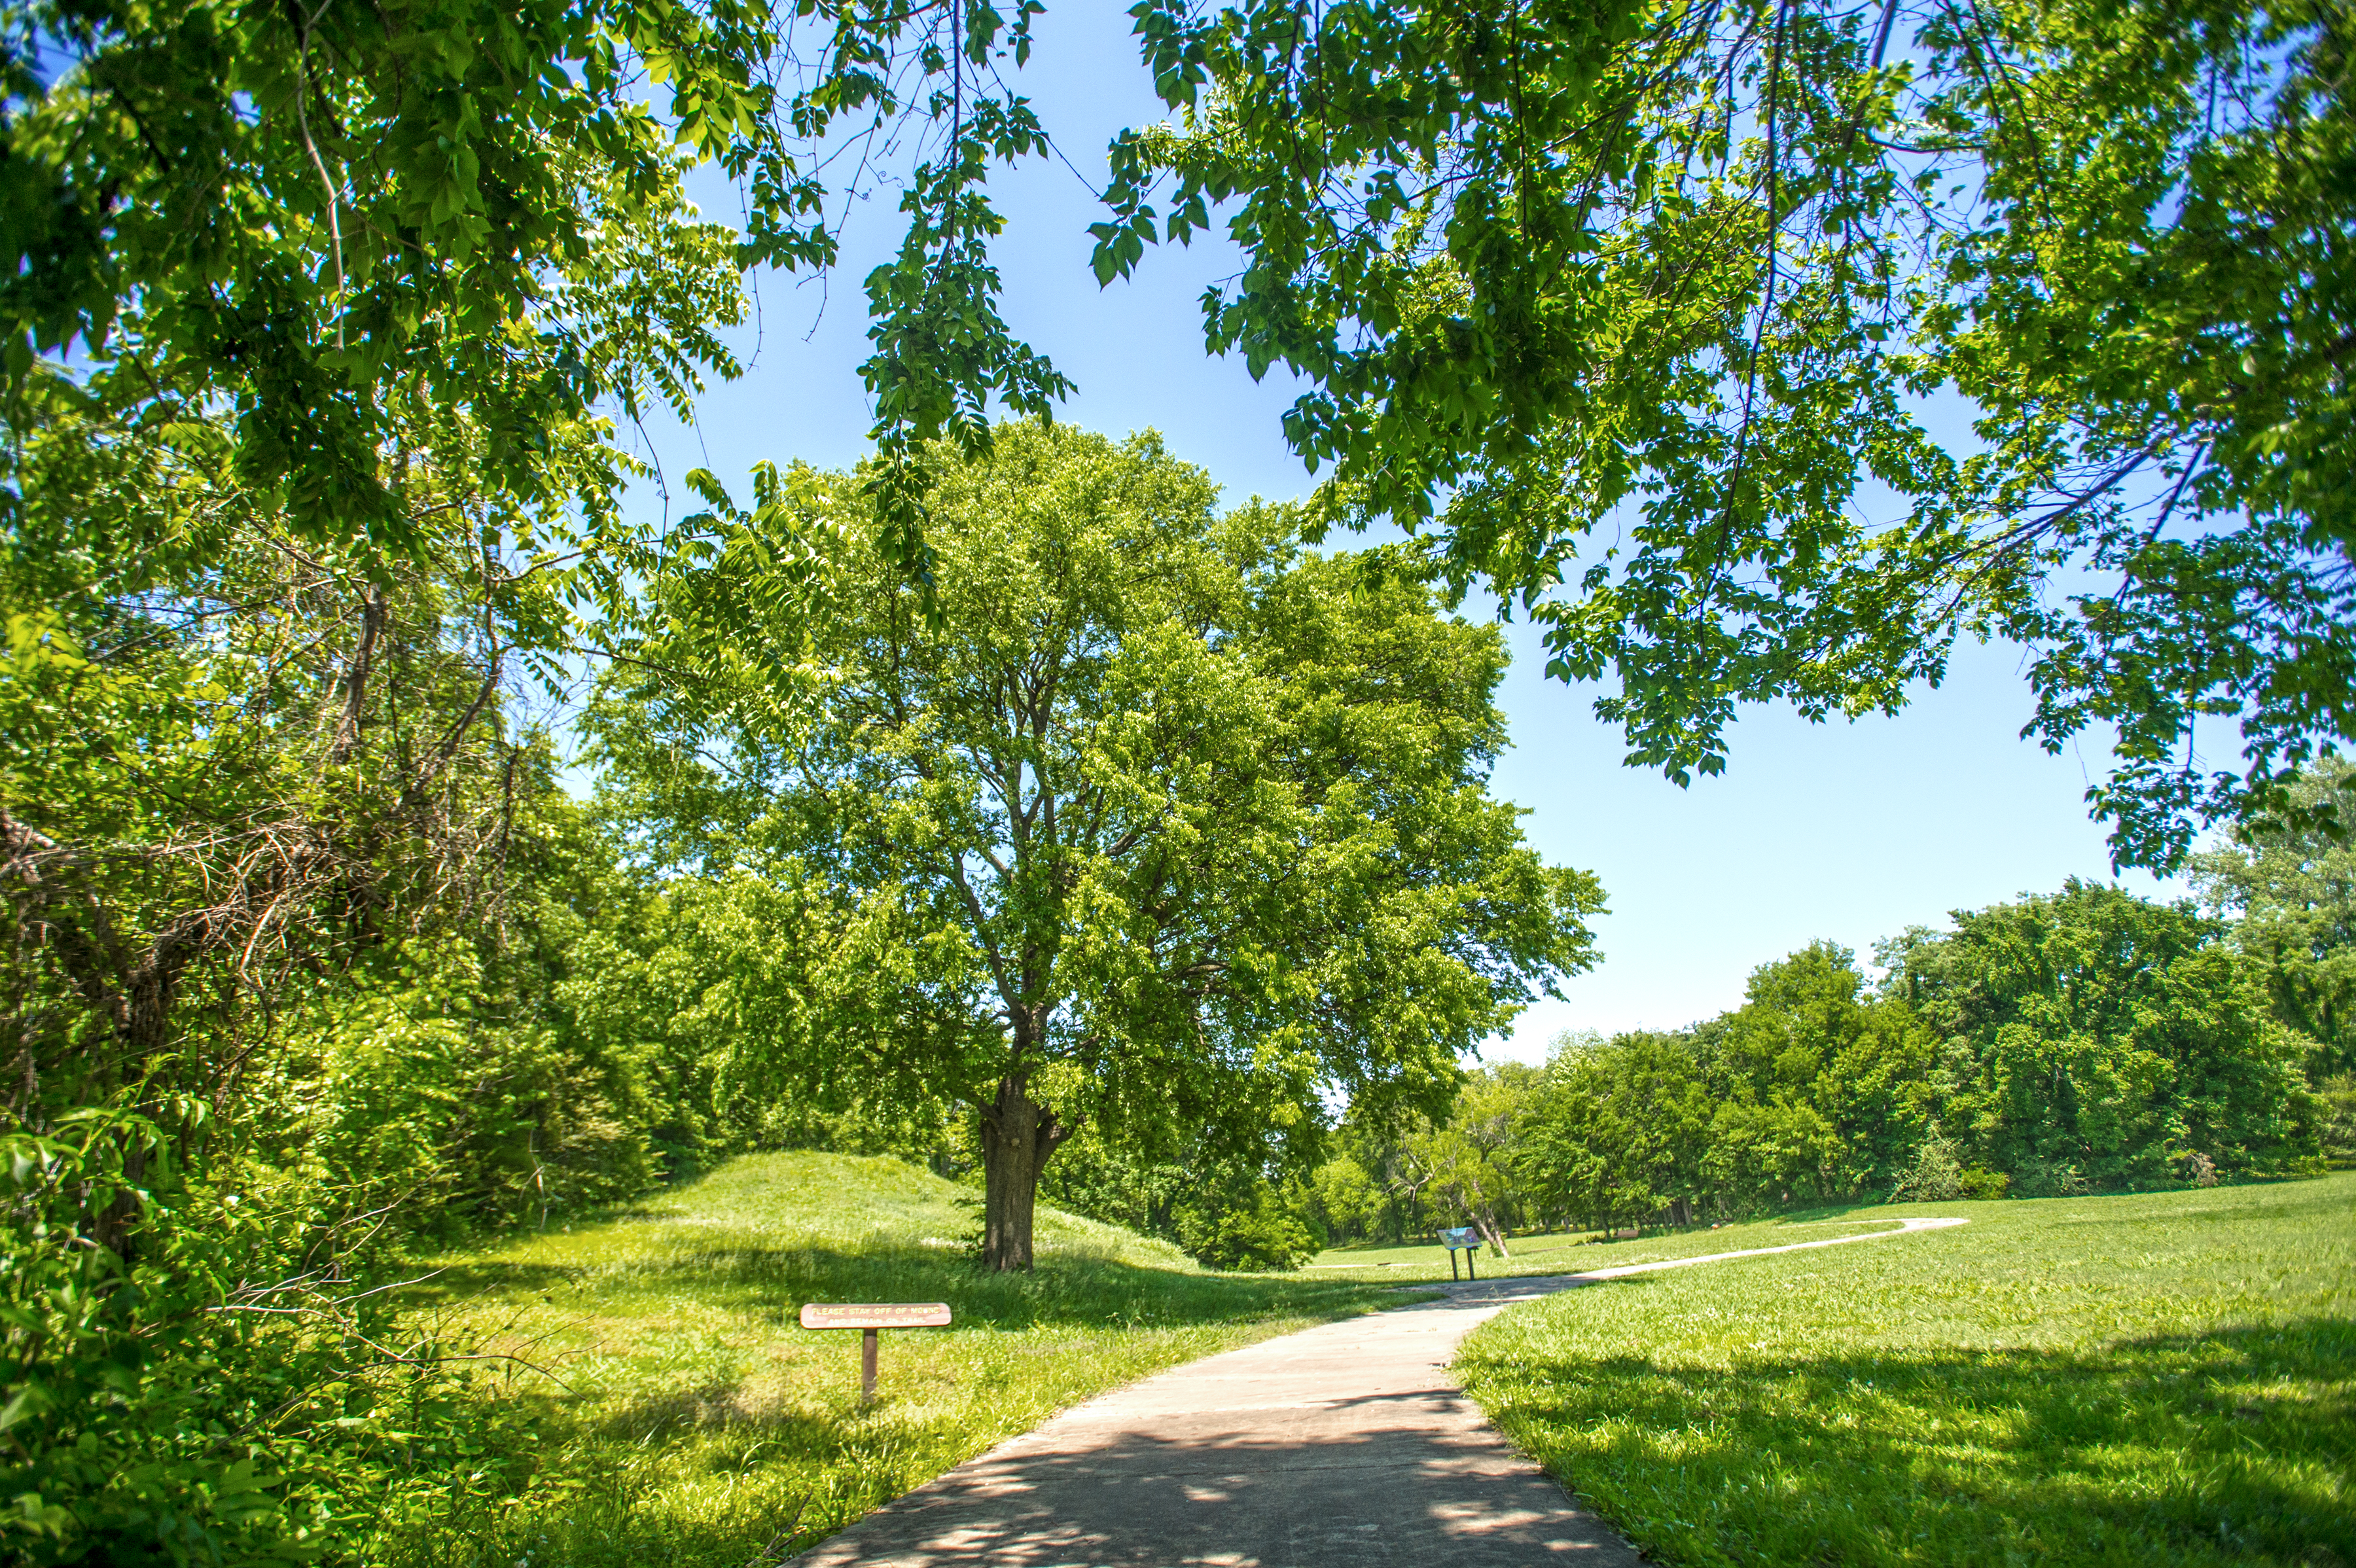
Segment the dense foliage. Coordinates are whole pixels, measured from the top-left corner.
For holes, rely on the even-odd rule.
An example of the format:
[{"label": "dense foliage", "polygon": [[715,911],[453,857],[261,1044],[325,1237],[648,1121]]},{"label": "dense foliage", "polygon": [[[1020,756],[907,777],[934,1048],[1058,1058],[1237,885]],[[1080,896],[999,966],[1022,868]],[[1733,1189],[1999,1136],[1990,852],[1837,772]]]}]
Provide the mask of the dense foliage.
[{"label": "dense foliage", "polygon": [[[2234,943],[2263,976],[2276,1015],[2312,1043],[2308,1071],[2319,1081],[2356,1074],[2356,848],[2326,832],[2257,830],[2197,857],[2192,869],[2207,900],[2219,914],[2235,917]],[[2356,768],[2338,761],[2319,766],[2297,788],[2303,802],[2356,819]]]},{"label": "dense foliage", "polygon": [[1504,1251],[1505,1226],[1693,1223],[1829,1203],[2153,1188],[2316,1168],[2343,1082],[2310,1077],[2316,1044],[2268,1006],[2267,970],[2241,945],[2253,936],[2181,905],[2158,905],[2108,886],[2073,882],[2058,894],[1955,915],[1951,931],[1912,930],[1883,947],[1884,979],[1869,984],[1848,951],[1820,942],[1754,972],[1742,1007],[1680,1031],[1566,1036],[1543,1072],[1504,1063],[1474,1078],[1448,1118],[1399,1137],[1345,1128],[1343,1151],[1316,1173],[1296,1206],[1336,1238],[1405,1239],[1445,1223],[1478,1224]]},{"label": "dense foliage", "polygon": [[[434,1515],[498,1484],[472,1359],[388,1305],[406,1248],[622,1198],[728,1150],[818,1142],[987,1170],[984,1251],[1019,1265],[1041,1176],[1229,1265],[1295,1262],[1327,1230],[1468,1218],[1498,1241],[1528,1218],[1721,1212],[1877,1190],[2214,1179],[2350,1144],[2345,774],[2310,761],[2350,730],[2350,22],[2331,5],[1394,5],[1140,0],[1139,55],[1179,122],[1115,142],[1098,276],[1224,220],[1245,265],[1205,301],[1209,347],[1309,378],[1285,434],[1333,479],[1308,508],[1213,511],[1207,479],[1161,455],[1021,423],[1071,389],[999,316],[989,174],[1051,145],[1019,91],[1038,4],[717,0],[412,6],[34,0],[0,12],[0,883],[5,900],[0,1552],[36,1563],[348,1560],[371,1519]],[[1608,679],[1636,762],[1712,772],[1737,703],[1787,699],[1812,715],[1900,705],[1965,633],[2029,648],[2044,741],[2115,725],[2120,770],[2094,794],[2123,859],[2173,865],[2201,819],[2245,820],[2200,873],[2226,924],[2079,887],[1901,940],[1879,991],[1829,950],[1769,967],[1728,1019],[1464,1078],[1462,1052],[1588,951],[1591,882],[1538,863],[1483,784],[1498,744],[1498,639],[1440,612],[1476,582],[1546,623],[1559,676]],[[621,510],[620,420],[729,376],[747,267],[826,268],[846,206],[897,188],[904,242],[866,278],[875,461],[847,476],[762,465],[747,511],[702,474],[707,511],[661,532]],[[594,655],[609,789],[585,812],[560,789],[550,706]],[[1434,537],[1353,559],[1312,554],[1320,529],[1387,517]],[[2241,723],[2239,772],[2189,762],[2194,714]],[[741,227],[701,220],[683,192],[703,165],[739,184]],[[1932,441],[1920,411],[1941,388],[1971,400],[1970,446]]]},{"label": "dense foliage", "polygon": [[220,470],[218,432],[201,421],[152,432],[92,416],[25,431],[13,454],[33,481],[0,570],[9,641],[0,666],[0,855],[12,931],[4,991],[11,1049],[5,1100],[5,1309],[0,1340],[8,1393],[0,1435],[9,1498],[0,1551],[28,1563],[262,1561],[325,1548],[364,1514],[448,1490],[461,1454],[497,1413],[466,1397],[464,1362],[393,1320],[378,1285],[401,1234],[454,1217],[516,1214],[538,1193],[613,1194],[644,1181],[643,1161],[594,1135],[595,1061],[567,1058],[548,1010],[544,964],[598,859],[576,811],[554,789],[546,746],[504,693],[506,658],[539,585],[513,585],[482,545],[497,535],[498,503],[469,485],[463,438],[423,448],[399,484],[404,506],[472,514],[476,539],[373,574],[305,548],[273,504]]},{"label": "dense foliage", "polygon": [[[2121,860],[2172,867],[2204,819],[2296,814],[2295,768],[2354,732],[2347,499],[2355,134],[2347,14],[2340,5],[1720,3],[1391,5],[1138,0],[1138,58],[1178,122],[1115,138],[1094,261],[1102,280],[1220,222],[1244,265],[1205,300],[1207,347],[1307,379],[1284,432],[1311,466],[1332,465],[1321,517],[1434,525],[1451,584],[1484,583],[1547,624],[1558,675],[1613,681],[1601,710],[1625,725],[1632,760],[1685,778],[1723,768],[1725,727],[1740,703],[1787,700],[1812,715],[1901,706],[1965,634],[2012,639],[2032,654],[2033,731],[2055,747],[2095,725],[2117,728],[2117,771],[2094,792]],[[861,533],[919,583],[937,569],[926,534],[939,449],[986,452],[996,411],[1044,413],[1070,384],[1000,317],[991,169],[1051,152],[1050,133],[1010,81],[1031,56],[1036,1],[947,0],[905,8],[824,3],[278,8],[224,0],[166,8],[40,0],[0,23],[0,322],[8,386],[70,355],[123,418],[230,407],[230,462],[310,541],[412,549],[417,527],[380,471],[405,396],[472,412],[495,486],[525,500],[573,496],[612,610],[636,543],[590,486],[556,488],[537,460],[545,433],[611,403],[687,403],[704,374],[734,369],[713,329],[733,318],[742,268],[830,266],[849,204],[892,187],[907,222],[897,254],[865,278],[875,446]],[[682,220],[680,177],[705,164],[740,186],[742,231]],[[2239,721],[2239,771],[2185,760],[2196,714]],[[1933,439],[1924,395],[1958,392],[1976,421],[1967,442]]]},{"label": "dense foliage", "polygon": [[[1781,699],[1813,715],[1901,707],[1965,633],[2021,643],[2039,700],[2029,728],[2054,748],[2094,725],[2116,726],[2116,769],[2092,795],[2122,862],[2173,866],[2202,818],[2291,811],[2290,770],[2350,731],[2352,516],[2331,476],[2348,467],[2356,137],[2345,7],[2158,3],[1596,5],[1195,7],[1156,0],[1138,7],[1156,60],[1207,78],[1185,126],[1119,144],[1111,200],[1145,221],[1105,234],[1099,268],[1129,265],[1156,193],[1178,238],[1224,198],[1247,266],[1205,301],[1208,341],[1310,379],[1285,425],[1297,451],[1333,464],[1333,515],[1435,521],[1452,580],[1483,582],[1545,625],[1558,675],[1615,682],[1598,709],[1625,725],[1631,763],[1714,773],[1738,703]],[[2244,768],[2207,772],[2187,757],[2195,714],[2239,721]],[[1960,393],[1971,436],[1941,440],[1925,396]]]}]

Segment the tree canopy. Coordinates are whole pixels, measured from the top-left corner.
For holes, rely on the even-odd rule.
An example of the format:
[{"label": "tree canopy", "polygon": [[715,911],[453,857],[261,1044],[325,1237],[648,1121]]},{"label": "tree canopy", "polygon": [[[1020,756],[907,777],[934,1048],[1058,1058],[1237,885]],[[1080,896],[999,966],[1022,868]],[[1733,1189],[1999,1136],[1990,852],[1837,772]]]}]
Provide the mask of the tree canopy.
[{"label": "tree canopy", "polygon": [[[1162,0],[1138,7],[1152,56],[1189,102],[1183,125],[1117,143],[1111,201],[1133,224],[1104,228],[1099,272],[1133,265],[1159,191],[1164,239],[1186,235],[1224,199],[1246,270],[1204,300],[1208,342],[1312,381],[1285,422],[1296,451],[1333,466],[1328,516],[1435,523],[1449,580],[1486,584],[1544,625],[1557,675],[1613,681],[1598,711],[1626,726],[1630,759],[1684,779],[1724,767],[1724,727],[1742,702],[1788,701],[1811,716],[1902,707],[1916,682],[1937,682],[1958,636],[2003,637],[2029,650],[2037,704],[2027,729],[2053,749],[2096,725],[2116,729],[2117,770],[2091,794],[2122,862],[2172,868],[2202,819],[2298,809],[2286,784],[2302,761],[2350,734],[2352,513],[2329,477],[2347,467],[2356,142],[2346,13],[2335,5],[1679,4],[1653,6],[1193,8]],[[2238,721],[2243,767],[2215,770],[2192,750],[2198,715]],[[1964,442],[1936,439],[1922,400],[1954,392],[1975,421]]]},{"label": "tree canopy", "polygon": [[[1485,585],[1546,625],[1558,675],[1611,682],[1601,708],[1627,729],[1630,759],[1684,779],[1724,767],[1724,727],[1741,703],[1786,700],[1812,716],[1901,707],[1964,635],[2008,638],[2029,650],[2041,741],[2115,728],[2119,768],[2093,795],[2122,861],[2171,867],[2204,819],[2299,810],[2289,773],[2350,733],[2348,391],[2351,126],[2346,16],[2335,5],[1745,4],[1387,5],[1141,1],[1130,13],[1154,90],[1179,118],[1116,138],[1096,253],[1100,278],[1221,223],[1244,266],[1205,301],[1208,347],[1306,376],[1286,437],[1330,476],[1319,518],[1432,527],[1447,582]],[[539,465],[539,434],[610,398],[626,412],[734,368],[716,337],[744,266],[825,267],[865,163],[833,156],[857,137],[901,147],[905,242],[866,281],[877,465],[861,532],[920,583],[939,436],[968,456],[988,447],[992,409],[1044,412],[1069,384],[999,317],[990,171],[1052,145],[1005,69],[1028,59],[1038,5],[702,5],[293,13],[212,1],[164,13],[119,5],[20,6],[6,30],[4,324],[16,386],[42,356],[72,355],[112,406],[155,415],[207,397],[233,405],[232,458],[252,483],[283,486],[296,526],[402,546],[412,532],[379,475],[395,388],[473,409],[496,486],[528,502],[611,494],[610,478],[563,488]],[[678,179],[701,162],[741,182],[742,231],[684,220]],[[2221,768],[2192,749],[2201,716],[2239,724],[2241,764]],[[1967,400],[1969,439],[1934,440],[1922,399],[1944,389]],[[594,556],[627,548],[593,528]]]},{"label": "tree canopy", "polygon": [[[2276,1015],[2313,1044],[2310,1075],[2319,1080],[2356,1072],[2356,850],[2321,832],[2310,829],[2256,831],[2196,856],[2191,870],[2207,900],[2219,914],[2238,917],[2234,940],[2263,970]],[[2342,762],[2318,767],[2298,789],[2308,800],[2331,799],[2336,815],[2350,813],[2356,769]]]},{"label": "tree canopy", "polygon": [[[2150,1189],[2312,1171],[2351,1152],[2342,1118],[2352,1085],[2297,1026],[2306,993],[2282,988],[2275,930],[2254,912],[2233,933],[2187,904],[2156,904],[2111,886],[2072,882],[2056,894],[1954,913],[1950,930],[1911,929],[1877,949],[1883,974],[1870,983],[1848,950],[1820,941],[1753,971],[1741,1006],[1679,1030],[1565,1034],[1541,1074],[1505,1062],[1469,1083],[1447,1116],[1401,1135],[1355,1123],[1295,1204],[1338,1237],[1387,1233],[1398,1240],[1443,1223],[1676,1225],[1830,1204]],[[1489,1128],[1483,1156],[1505,1179],[1481,1187],[1444,1181],[1445,1153]],[[2348,943],[2327,937],[2322,950],[2336,961]]]},{"label": "tree canopy", "polygon": [[[1076,1123],[1087,1120],[1138,1150],[1311,1137],[1327,1100],[1437,1106],[1455,1089],[1458,1056],[1593,956],[1582,918],[1601,907],[1592,878],[1542,864],[1483,783],[1505,735],[1494,695],[1505,664],[1498,634],[1437,614],[1425,586],[1384,560],[1305,553],[1291,510],[1252,503],[1220,515],[1209,479],[1143,436],[1120,445],[1053,425],[1002,426],[985,462],[946,471],[933,496],[934,621],[910,584],[845,537],[863,503],[861,477],[798,469],[776,478],[761,510],[729,522],[707,553],[650,585],[659,628],[635,649],[596,723],[640,817],[689,832],[702,865],[723,854],[769,854],[824,891],[842,959],[828,1036],[798,1069],[816,1092],[866,1079],[974,1106],[988,1178],[987,1255],[996,1267],[1026,1267],[1038,1171]],[[822,565],[823,607],[806,618],[763,619],[778,578]]]}]

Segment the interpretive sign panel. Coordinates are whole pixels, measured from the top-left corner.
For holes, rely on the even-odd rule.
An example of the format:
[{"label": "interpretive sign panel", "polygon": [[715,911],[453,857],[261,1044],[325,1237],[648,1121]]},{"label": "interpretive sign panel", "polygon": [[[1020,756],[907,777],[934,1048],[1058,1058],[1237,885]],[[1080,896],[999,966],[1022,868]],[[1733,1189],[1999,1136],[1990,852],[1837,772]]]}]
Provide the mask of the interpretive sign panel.
[{"label": "interpretive sign panel", "polygon": [[1444,1246],[1448,1249],[1452,1279],[1457,1278],[1457,1253],[1461,1249],[1464,1254],[1464,1265],[1467,1274],[1478,1278],[1473,1272],[1473,1261],[1476,1255],[1480,1239],[1476,1228],[1465,1227],[1440,1230],[1440,1235]]},{"label": "interpretive sign panel", "polygon": [[809,1329],[873,1329],[948,1326],[952,1322],[950,1306],[944,1303],[909,1304],[805,1304],[800,1310],[800,1326]]}]

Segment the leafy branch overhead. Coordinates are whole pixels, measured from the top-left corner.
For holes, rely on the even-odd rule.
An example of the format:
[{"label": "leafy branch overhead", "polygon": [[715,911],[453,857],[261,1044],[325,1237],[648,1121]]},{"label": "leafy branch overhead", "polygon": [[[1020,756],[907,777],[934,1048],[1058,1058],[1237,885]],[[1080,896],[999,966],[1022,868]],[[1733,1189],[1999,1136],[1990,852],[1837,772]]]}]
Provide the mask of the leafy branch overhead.
[{"label": "leafy branch overhead", "polygon": [[[1667,0],[1660,5],[1141,0],[1130,10],[1145,78],[1177,118],[1113,140],[1094,260],[1101,282],[1216,227],[1240,264],[1203,299],[1206,348],[1304,379],[1283,434],[1317,474],[1321,526],[1387,520],[1435,533],[1451,590],[1487,589],[1543,625],[1557,677],[1605,682],[1599,711],[1625,728],[1629,760],[1686,781],[1726,767],[1726,727],[1744,703],[1783,702],[1813,718],[1901,709],[1968,636],[2019,643],[2036,689],[2026,731],[2050,748],[2115,735],[2115,771],[2089,792],[2121,861],[2173,866],[2201,822],[2238,816],[2297,824],[2297,769],[2356,729],[2349,360],[2356,351],[2356,131],[2344,5],[2089,0]],[[91,393],[162,419],[198,403],[230,410],[239,472],[281,493],[291,527],[400,553],[419,543],[383,477],[396,389],[470,413],[484,432],[486,476],[538,519],[526,550],[584,551],[573,591],[616,617],[648,542],[614,517],[612,483],[561,484],[542,462],[549,429],[692,400],[705,376],[734,373],[724,341],[744,269],[833,265],[843,204],[890,168],[907,225],[896,253],[866,276],[874,448],[863,530],[912,581],[933,582],[927,499],[941,467],[987,452],[994,413],[1046,414],[1072,386],[1001,314],[992,171],[1052,151],[1051,132],[1009,80],[1031,56],[1038,4],[597,0],[585,6],[136,6],[42,0],[5,17],[0,333],[14,384],[70,357]],[[705,223],[680,190],[696,164],[738,182],[741,230]]]},{"label": "leafy branch overhead", "polygon": [[[1484,585],[1544,625],[1556,676],[1612,682],[1598,711],[1626,727],[1630,759],[1681,780],[1725,767],[1724,729],[1742,703],[1785,700],[1811,717],[1901,708],[1967,634],[2026,648],[2038,702],[2026,731],[2056,750],[2089,729],[2116,731],[2117,772],[2090,793],[2122,861],[2174,865],[2201,820],[2297,810],[2285,782],[2303,761],[2351,735],[2351,616],[2349,359],[2356,347],[2356,145],[2344,6],[1704,2],[1638,7],[1257,5],[1210,12],[1173,0],[1143,0],[1131,13],[1162,94],[1184,119],[1117,141],[1098,274],[1126,274],[1155,241],[1187,241],[1220,211],[1244,266],[1203,300],[1207,346],[1306,379],[1285,434],[1327,483],[1327,518],[1436,528],[1454,586]],[[2239,725],[2240,768],[2211,768],[2195,748],[2197,721]],[[1969,435],[1939,432],[1924,400],[1944,390],[1965,398]]]},{"label": "leafy branch overhead", "polygon": [[[610,486],[565,494],[543,469],[548,431],[606,407],[631,420],[659,403],[687,418],[706,375],[737,373],[719,330],[740,318],[737,275],[749,267],[824,268],[839,255],[828,203],[846,191],[830,162],[844,142],[891,135],[908,119],[943,129],[909,181],[907,246],[868,279],[876,352],[865,368],[885,452],[953,430],[970,451],[988,444],[987,402],[1036,413],[1070,388],[998,319],[985,244],[1001,226],[981,188],[988,160],[1044,150],[1039,125],[1018,96],[986,91],[984,69],[1001,50],[1024,59],[1036,4],[914,8],[744,4],[459,5],[423,11],[330,2],[316,7],[32,4],[0,20],[1,355],[16,387],[44,356],[90,367],[93,392],[156,414],[217,403],[234,410],[237,464],[249,482],[274,487],[305,536],[413,553],[422,542],[382,473],[386,448],[397,445],[396,392],[468,411],[482,427],[497,487],[526,501],[585,508],[596,544],[616,548]],[[692,220],[680,180],[696,164],[713,164],[745,190],[742,231]],[[911,510],[883,539],[904,566],[921,560]]]}]

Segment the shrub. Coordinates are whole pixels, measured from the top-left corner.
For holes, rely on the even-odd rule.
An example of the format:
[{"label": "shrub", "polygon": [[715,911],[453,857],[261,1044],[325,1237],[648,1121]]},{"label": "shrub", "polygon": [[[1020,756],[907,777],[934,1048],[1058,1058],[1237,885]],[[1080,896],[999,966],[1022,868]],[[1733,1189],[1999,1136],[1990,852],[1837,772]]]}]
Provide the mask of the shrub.
[{"label": "shrub", "polygon": [[[104,1564],[119,1568],[223,1568],[337,1558],[377,1519],[499,1480],[488,1454],[529,1452],[529,1433],[499,1431],[505,1403],[471,1399],[462,1365],[434,1344],[394,1340],[385,1295],[369,1294],[343,1225],[316,1186],[223,1157],[211,1181],[187,1179],[166,1162],[174,1144],[141,1115],[111,1106],[70,1115],[50,1136],[20,1134],[0,1141],[0,1380],[9,1391],[0,1426],[0,1560],[25,1568]],[[88,1216],[111,1210],[118,1196],[136,1205],[115,1248],[91,1245]],[[123,1155],[145,1156],[144,1191],[129,1190]]]},{"label": "shrub", "polygon": [[2011,1180],[2008,1174],[1976,1165],[1963,1169],[1958,1177],[1962,1197],[1968,1199],[2001,1199],[2007,1196]]},{"label": "shrub", "polygon": [[2356,1075],[2343,1074],[2325,1081],[2316,1095],[2320,1106],[2321,1153],[2334,1167],[2356,1165]]},{"label": "shrub", "polygon": [[1947,1201],[1963,1196],[1963,1171],[1958,1155],[1958,1144],[1935,1132],[1925,1138],[1911,1165],[1904,1170],[1892,1195],[1892,1201]]},{"label": "shrub", "polygon": [[1272,1184],[1262,1182],[1249,1190],[1248,1196],[1208,1193],[1199,1202],[1181,1205],[1173,1217],[1179,1242],[1190,1254],[1211,1267],[1232,1270],[1295,1269],[1318,1251],[1318,1241],[1304,1220],[1287,1205]]}]

